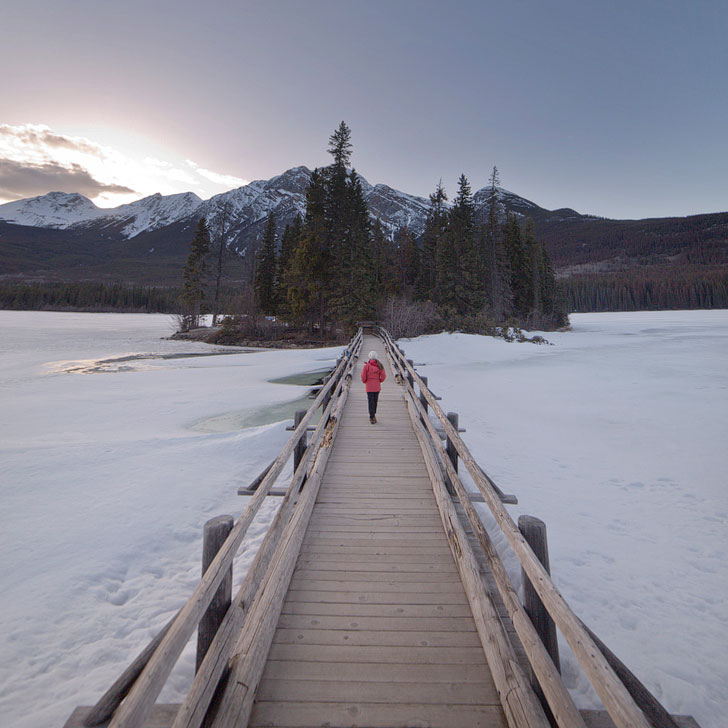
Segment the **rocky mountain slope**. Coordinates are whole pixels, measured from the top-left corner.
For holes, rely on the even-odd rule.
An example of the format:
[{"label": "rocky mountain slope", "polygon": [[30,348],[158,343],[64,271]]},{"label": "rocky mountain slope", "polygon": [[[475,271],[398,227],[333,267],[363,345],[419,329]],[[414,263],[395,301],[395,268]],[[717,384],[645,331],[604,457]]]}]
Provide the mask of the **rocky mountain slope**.
[{"label": "rocky mountain slope", "polygon": [[[243,257],[256,248],[269,213],[274,212],[279,231],[305,211],[305,193],[312,171],[299,165],[269,180],[258,180],[203,201],[192,192],[166,196],[158,194],[112,209],[99,208],[84,195],[57,192],[0,205],[0,276],[7,277],[74,279],[102,278],[151,283],[177,283],[197,220],[204,215],[214,236],[227,215],[228,245]],[[697,246],[710,263],[728,262],[728,213],[653,220],[631,221],[606,220],[580,214],[569,208],[549,211],[514,193],[498,187],[499,208],[533,220],[538,238],[546,243],[557,268],[565,272],[605,269],[657,261],[669,262],[688,253],[695,259]],[[372,218],[378,218],[389,234],[406,225],[417,236],[423,233],[429,201],[381,184],[372,185],[362,178],[362,185]],[[473,193],[477,216],[484,219],[492,191],[485,187]]]}]

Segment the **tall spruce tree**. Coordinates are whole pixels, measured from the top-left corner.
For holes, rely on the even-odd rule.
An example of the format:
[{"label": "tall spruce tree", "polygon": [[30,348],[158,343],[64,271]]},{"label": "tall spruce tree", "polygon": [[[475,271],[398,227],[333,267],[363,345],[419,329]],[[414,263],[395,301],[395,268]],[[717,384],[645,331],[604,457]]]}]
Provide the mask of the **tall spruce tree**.
[{"label": "tall spruce tree", "polygon": [[374,259],[374,270],[376,291],[380,299],[385,299],[399,293],[399,286],[394,245],[392,241],[386,236],[380,220],[377,218],[372,226],[371,243]]},{"label": "tall spruce tree", "polygon": [[490,180],[490,193],[488,202],[486,222],[481,231],[481,239],[486,275],[486,304],[494,320],[498,322],[504,322],[506,318],[512,314],[513,307],[508,256],[504,249],[499,221],[500,215],[498,195],[499,176],[498,169],[494,165]]},{"label": "tall spruce tree", "polygon": [[458,180],[458,192],[449,215],[447,236],[451,237],[456,259],[456,273],[454,279],[455,308],[458,314],[467,316],[477,313],[483,307],[484,297],[483,276],[484,272],[483,257],[476,239],[475,220],[475,210],[470,185],[463,173]]},{"label": "tall spruce tree", "polygon": [[338,320],[350,328],[359,320],[372,318],[375,312],[377,296],[374,248],[371,243],[369,213],[364,197],[360,179],[353,169],[347,178],[345,203],[343,209],[344,228],[339,242],[337,260],[338,274],[337,289],[332,298],[332,308]]},{"label": "tall spruce tree", "polygon": [[190,252],[183,270],[183,282],[180,300],[182,307],[182,327],[184,331],[198,326],[204,300],[208,274],[207,258],[210,247],[210,236],[206,221],[203,216],[199,221],[190,246]]},{"label": "tall spruce tree", "polygon": [[324,335],[328,313],[327,304],[332,274],[332,256],[329,248],[326,215],[326,194],[325,173],[316,168],[312,173],[306,193],[306,211],[300,236],[284,276],[288,303],[294,321],[300,324],[307,320],[312,333],[316,328],[317,321],[322,336]]},{"label": "tall spruce tree", "polygon": [[333,163],[324,170],[325,191],[325,214],[327,233],[326,240],[332,256],[333,266],[328,284],[328,295],[339,289],[346,279],[346,273],[343,269],[347,266],[347,240],[351,222],[351,202],[347,169],[352,154],[351,131],[343,120],[330,137],[328,151],[332,155]]},{"label": "tall spruce tree", "polygon": [[255,299],[257,308],[266,315],[275,315],[276,293],[275,283],[277,266],[276,253],[276,227],[274,213],[270,212],[268,217],[258,258],[254,286]]},{"label": "tall spruce tree", "polygon": [[511,278],[511,288],[513,295],[513,303],[514,313],[523,320],[529,315],[532,307],[532,270],[531,257],[527,248],[527,244],[516,216],[508,213],[503,229],[503,237],[505,248],[509,258]]},{"label": "tall spruce tree", "polygon": [[281,240],[280,250],[277,261],[275,286],[276,304],[276,313],[284,318],[290,317],[291,313],[287,295],[288,287],[287,282],[287,273],[291,264],[292,258],[300,240],[303,222],[300,215],[296,215],[293,222],[286,225]]},{"label": "tall spruce tree", "polygon": [[228,245],[228,235],[230,224],[230,200],[224,199],[222,206],[218,213],[215,223],[215,234],[211,236],[212,252],[214,275],[214,289],[212,305],[212,325],[215,326],[220,314],[220,296],[223,271],[225,261],[229,254]]},{"label": "tall spruce tree", "polygon": [[411,298],[420,276],[421,255],[415,237],[406,225],[396,231],[394,238],[394,245],[396,250],[399,285],[399,294]]},{"label": "tall spruce tree", "polygon": [[445,204],[448,198],[440,180],[434,193],[429,196],[430,203],[422,239],[421,259],[418,279],[416,289],[416,297],[420,300],[438,300],[437,286],[438,280],[438,249],[447,229],[447,210]]}]

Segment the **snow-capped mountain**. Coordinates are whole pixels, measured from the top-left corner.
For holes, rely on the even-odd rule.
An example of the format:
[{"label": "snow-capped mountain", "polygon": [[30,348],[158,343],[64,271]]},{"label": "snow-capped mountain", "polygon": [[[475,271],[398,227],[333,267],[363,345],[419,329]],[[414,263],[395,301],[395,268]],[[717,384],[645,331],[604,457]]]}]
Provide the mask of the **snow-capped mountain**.
[{"label": "snow-capped mountain", "polygon": [[[258,180],[203,201],[192,192],[165,196],[157,194],[114,208],[99,208],[83,195],[52,192],[46,195],[0,205],[0,220],[33,227],[76,230],[103,239],[128,240],[182,221],[192,225],[201,217],[205,217],[213,234],[220,229],[225,215],[228,242],[240,252],[256,242],[262,231],[269,213],[273,212],[279,229],[305,213],[305,195],[312,172],[306,166],[297,166],[269,180]],[[429,203],[427,199],[411,195],[382,184],[371,185],[366,179],[359,177],[372,219],[378,219],[389,235],[406,225],[415,236],[421,235],[424,229]],[[537,218],[551,213],[509,191],[497,188],[501,213],[506,208],[518,215],[529,215]],[[491,190],[487,187],[476,192],[473,197],[477,213],[483,213],[490,201]],[[562,210],[562,217],[579,216],[573,210]]]},{"label": "snow-capped mountain", "polygon": [[15,201],[0,205],[0,218],[9,222],[28,226],[64,229],[80,222],[87,222],[105,214],[105,210],[99,208],[89,199],[78,193],[51,192],[45,195]]},{"label": "snow-capped mountain", "polygon": [[113,215],[106,215],[122,226],[121,235],[127,239],[133,237],[144,231],[155,230],[194,214],[202,203],[202,199],[192,192],[188,192],[164,196],[158,193],[122,206],[113,209]]},{"label": "snow-capped mountain", "polygon": [[101,230],[109,227],[118,228],[118,233],[122,238],[129,239],[144,231],[155,230],[192,215],[202,202],[198,196],[190,192],[164,196],[158,193],[116,208],[99,208],[89,199],[78,193],[51,192],[45,195],[0,205],[0,219],[22,225],[37,227],[59,229],[78,228],[93,225]]}]

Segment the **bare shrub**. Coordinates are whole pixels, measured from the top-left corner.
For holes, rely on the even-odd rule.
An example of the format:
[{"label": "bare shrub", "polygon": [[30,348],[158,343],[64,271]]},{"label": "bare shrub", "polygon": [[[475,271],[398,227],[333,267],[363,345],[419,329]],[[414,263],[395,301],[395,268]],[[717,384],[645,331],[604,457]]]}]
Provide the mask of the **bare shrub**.
[{"label": "bare shrub", "polygon": [[435,331],[440,323],[437,307],[432,302],[411,302],[399,297],[392,297],[387,300],[380,311],[380,319],[383,325],[395,339],[406,337],[411,338]]}]

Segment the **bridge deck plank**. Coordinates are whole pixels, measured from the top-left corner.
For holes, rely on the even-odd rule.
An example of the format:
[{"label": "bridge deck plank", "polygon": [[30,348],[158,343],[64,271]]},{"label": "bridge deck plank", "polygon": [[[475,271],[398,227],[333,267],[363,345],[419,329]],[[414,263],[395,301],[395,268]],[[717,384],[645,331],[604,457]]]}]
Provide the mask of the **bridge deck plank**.
[{"label": "bridge deck plank", "polygon": [[[379,400],[376,425],[369,424],[366,395],[360,383],[354,381],[276,631],[250,721],[251,726],[389,726],[416,725],[505,727],[506,723],[459,576],[446,539],[432,490],[400,389],[386,363],[388,377]],[[362,351],[381,348],[380,340],[366,336]]]}]

